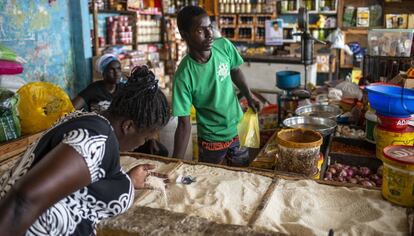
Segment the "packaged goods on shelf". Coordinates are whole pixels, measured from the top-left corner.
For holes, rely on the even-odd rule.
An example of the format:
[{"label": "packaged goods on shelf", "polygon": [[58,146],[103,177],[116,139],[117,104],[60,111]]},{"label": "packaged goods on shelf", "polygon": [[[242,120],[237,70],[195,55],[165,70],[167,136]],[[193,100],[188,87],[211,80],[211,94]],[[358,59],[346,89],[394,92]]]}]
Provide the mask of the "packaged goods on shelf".
[{"label": "packaged goods on shelf", "polygon": [[129,21],[129,17],[127,16],[111,16],[106,18],[106,22],[107,28],[106,27],[107,37],[107,42],[112,45],[119,44],[123,45],[132,44],[133,42],[133,38],[132,25]]}]

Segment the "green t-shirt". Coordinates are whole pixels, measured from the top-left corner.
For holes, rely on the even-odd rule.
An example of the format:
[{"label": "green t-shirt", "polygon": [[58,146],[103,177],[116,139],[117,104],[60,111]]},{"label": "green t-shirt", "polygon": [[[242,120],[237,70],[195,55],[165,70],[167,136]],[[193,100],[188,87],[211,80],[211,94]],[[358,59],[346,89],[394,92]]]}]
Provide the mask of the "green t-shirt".
[{"label": "green t-shirt", "polygon": [[202,139],[208,141],[226,141],[230,140],[237,135],[237,125],[242,115],[242,113],[231,78],[230,71],[240,66],[243,62],[243,60],[234,46],[231,42],[224,38],[214,40],[211,51],[211,56],[208,62],[204,63],[198,63],[188,55],[184,57],[177,70],[174,76],[173,85],[172,106],[173,116],[186,116],[190,115],[191,105],[194,105],[197,113],[197,126],[198,136]]}]

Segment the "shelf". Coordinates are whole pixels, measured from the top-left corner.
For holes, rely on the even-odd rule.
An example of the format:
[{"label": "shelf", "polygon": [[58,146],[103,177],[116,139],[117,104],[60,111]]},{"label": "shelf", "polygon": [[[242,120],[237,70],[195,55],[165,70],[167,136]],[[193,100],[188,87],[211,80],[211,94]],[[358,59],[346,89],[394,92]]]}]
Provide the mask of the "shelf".
[{"label": "shelf", "polygon": [[345,32],[357,34],[368,34],[368,30],[371,28],[365,27],[342,27],[341,29]]},{"label": "shelf", "polygon": [[128,46],[126,47],[131,46],[133,46],[133,44],[108,44],[104,45],[100,47],[97,48],[103,49],[108,47],[117,46]]},{"label": "shelf", "polygon": [[282,12],[279,14],[298,14],[298,13],[297,9],[296,11],[288,11]]},{"label": "shelf", "polygon": [[330,30],[334,30],[338,27],[321,28],[317,27],[309,27],[309,29],[317,29]]},{"label": "shelf", "polygon": [[236,28],[236,25],[234,24],[224,24],[220,25],[220,28]]},{"label": "shelf", "polygon": [[156,12],[158,13],[153,12],[149,12],[140,10],[121,10],[123,11],[113,10],[105,9],[103,10],[98,10],[98,13],[101,14],[116,14],[129,15],[133,15],[137,14],[142,15],[149,15],[160,16],[163,14],[160,12]]},{"label": "shelf", "polygon": [[134,11],[124,11],[112,10],[106,9],[104,10],[98,10],[98,13],[101,14],[118,14],[129,15],[133,15],[137,13]]},{"label": "shelf", "polygon": [[255,41],[251,39],[235,39],[231,41],[240,42],[245,42],[252,43]]},{"label": "shelf", "polygon": [[320,11],[316,12],[309,12],[309,14],[319,14],[332,15],[336,15],[337,13],[337,11]]},{"label": "shelf", "polygon": [[136,43],[140,45],[145,44],[162,44],[162,42],[160,41],[151,41],[147,42],[138,42]]},{"label": "shelf", "polygon": [[238,28],[254,28],[254,25],[248,24],[238,24],[238,26],[237,24]]}]

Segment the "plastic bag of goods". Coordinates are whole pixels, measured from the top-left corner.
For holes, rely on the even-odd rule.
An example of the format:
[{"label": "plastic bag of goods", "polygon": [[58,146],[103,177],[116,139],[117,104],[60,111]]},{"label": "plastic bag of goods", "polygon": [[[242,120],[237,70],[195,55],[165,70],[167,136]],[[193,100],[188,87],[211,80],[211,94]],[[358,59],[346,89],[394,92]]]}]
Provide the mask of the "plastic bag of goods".
[{"label": "plastic bag of goods", "polygon": [[33,134],[44,130],[50,127],[62,116],[74,110],[73,106],[70,99],[64,90],[53,84],[46,82],[32,82],[20,88],[17,92],[19,94],[20,98],[18,106],[18,110],[23,134]]},{"label": "plastic bag of goods", "polygon": [[248,109],[244,114],[242,118],[237,127],[240,143],[241,146],[253,148],[259,148],[260,146],[260,132],[259,127],[258,114],[254,112],[251,108],[248,108]]},{"label": "plastic bag of goods", "polygon": [[6,89],[0,88],[0,142],[2,142],[18,138],[21,134],[21,129],[19,120],[17,114],[17,110],[18,96],[14,93]]}]

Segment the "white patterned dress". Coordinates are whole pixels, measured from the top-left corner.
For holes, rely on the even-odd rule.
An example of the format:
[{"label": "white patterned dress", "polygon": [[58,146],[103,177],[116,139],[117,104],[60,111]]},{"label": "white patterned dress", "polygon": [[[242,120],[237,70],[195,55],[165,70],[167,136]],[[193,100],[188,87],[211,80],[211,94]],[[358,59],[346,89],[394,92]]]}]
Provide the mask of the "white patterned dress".
[{"label": "white patterned dress", "polygon": [[112,127],[106,119],[93,113],[74,112],[66,116],[44,134],[39,141],[32,144],[25,153],[19,162],[9,171],[0,178],[0,199],[4,198],[10,188],[50,151],[61,142],[71,146],[85,159],[91,176],[92,183],[64,198],[45,211],[27,231],[25,235],[96,235],[95,226],[101,220],[124,212],[131,206],[134,195],[133,185],[127,174],[120,168],[119,153],[119,145]]}]

